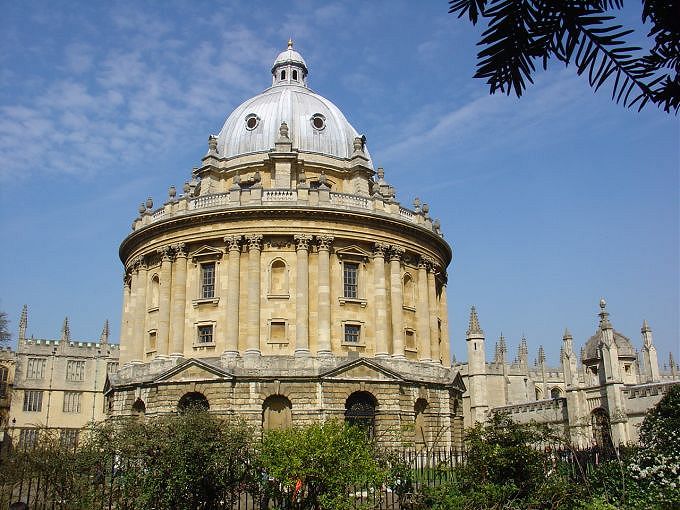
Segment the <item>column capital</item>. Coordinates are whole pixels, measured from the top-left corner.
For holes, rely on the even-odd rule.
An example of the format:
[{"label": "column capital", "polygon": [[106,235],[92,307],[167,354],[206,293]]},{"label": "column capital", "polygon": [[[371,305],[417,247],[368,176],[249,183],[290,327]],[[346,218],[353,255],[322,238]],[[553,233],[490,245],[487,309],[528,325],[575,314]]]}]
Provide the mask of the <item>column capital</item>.
[{"label": "column capital", "polygon": [[307,251],[309,249],[309,245],[312,239],[312,236],[308,234],[297,234],[293,236],[296,246],[296,250],[303,250]]},{"label": "column capital", "polygon": [[387,253],[389,249],[389,244],[380,242],[376,242],[374,245],[373,250],[373,255],[374,257],[378,257],[385,258],[386,251]]},{"label": "column capital", "polygon": [[161,257],[161,261],[164,262],[172,261],[173,256],[170,244],[157,249],[157,255],[158,253]]},{"label": "column capital", "polygon": [[397,245],[392,245],[390,248],[390,255],[389,257],[390,261],[396,260],[397,261],[401,261],[402,258],[406,250],[402,247]]},{"label": "column capital", "polygon": [[261,250],[263,237],[261,234],[249,234],[245,236],[249,251],[254,250]]},{"label": "column capital", "polygon": [[177,243],[173,245],[172,246],[172,250],[173,249],[175,253],[175,257],[187,258],[187,244],[185,243]]},{"label": "column capital", "polygon": [[436,265],[436,264],[435,260],[431,257],[425,255],[421,255],[418,264],[419,269],[421,266],[424,267],[429,271],[433,271]]},{"label": "column capital", "polygon": [[242,235],[228,235],[223,238],[223,240],[228,247],[228,251],[240,251],[240,246],[242,239]]},{"label": "column capital", "polygon": [[321,250],[330,251],[330,247],[334,240],[334,236],[326,235],[317,235],[316,238],[318,249]]},{"label": "column capital", "polygon": [[133,271],[145,270],[147,269],[147,265],[146,258],[144,255],[139,255],[133,259],[130,266]]}]

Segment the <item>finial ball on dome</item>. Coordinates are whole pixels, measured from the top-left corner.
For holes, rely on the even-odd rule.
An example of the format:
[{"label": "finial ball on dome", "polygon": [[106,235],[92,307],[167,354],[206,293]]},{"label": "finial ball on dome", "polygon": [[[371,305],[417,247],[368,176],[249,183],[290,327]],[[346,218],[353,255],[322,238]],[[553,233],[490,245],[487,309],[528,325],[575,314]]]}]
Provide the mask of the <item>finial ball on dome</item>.
[{"label": "finial ball on dome", "polygon": [[604,310],[606,307],[606,300],[603,298],[602,297],[599,304],[600,308]]}]

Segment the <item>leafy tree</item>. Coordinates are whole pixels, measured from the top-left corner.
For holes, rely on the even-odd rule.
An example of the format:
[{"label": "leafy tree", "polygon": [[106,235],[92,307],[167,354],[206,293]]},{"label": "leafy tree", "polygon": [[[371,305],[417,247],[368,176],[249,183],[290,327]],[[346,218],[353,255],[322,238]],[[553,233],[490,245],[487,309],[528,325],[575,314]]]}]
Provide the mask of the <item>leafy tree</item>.
[{"label": "leafy tree", "polygon": [[640,57],[633,56],[640,48],[627,45],[624,38],[634,31],[609,22],[615,18],[606,12],[623,8],[623,0],[449,0],[450,12],[460,17],[466,15],[474,25],[482,18],[488,19],[488,26],[478,44],[484,47],[478,54],[476,77],[486,79],[492,94],[498,90],[510,94],[513,90],[519,98],[527,86],[526,81],[532,83],[537,59],[546,70],[549,59],[555,59],[566,64],[575,63],[578,75],[587,73],[590,85],[597,90],[606,82],[613,80],[612,99],[630,107],[637,104],[639,110],[650,101],[664,108],[667,112],[680,110],[680,4],[673,0],[643,0],[642,20],[651,22],[652,27],[648,35],[655,42],[647,55]]},{"label": "leafy tree", "polygon": [[264,476],[270,480],[269,487],[271,495],[290,502],[294,499],[300,502],[302,508],[337,510],[356,508],[350,494],[350,489],[355,487],[376,488],[386,481],[389,470],[379,462],[380,455],[375,445],[367,437],[364,431],[357,427],[347,425],[337,421],[329,421],[322,424],[314,424],[304,427],[269,431],[264,434],[259,460]]},{"label": "leafy tree", "polygon": [[9,320],[5,311],[0,311],[0,344],[9,342],[11,339],[11,334],[9,330]]},{"label": "leafy tree", "polygon": [[639,507],[654,508],[680,508],[680,385],[674,385],[652,410],[646,415],[640,430],[640,447],[629,465],[629,472],[632,477],[641,487],[640,494],[643,500],[639,502]]}]

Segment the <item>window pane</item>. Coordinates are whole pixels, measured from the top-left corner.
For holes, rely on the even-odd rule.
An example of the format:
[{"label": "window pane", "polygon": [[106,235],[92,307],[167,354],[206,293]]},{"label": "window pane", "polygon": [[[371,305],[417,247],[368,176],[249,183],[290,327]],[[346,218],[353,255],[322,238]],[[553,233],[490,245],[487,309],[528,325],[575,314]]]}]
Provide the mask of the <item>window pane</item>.
[{"label": "window pane", "polygon": [[85,361],[70,360],[67,361],[66,380],[71,381],[84,381],[85,365]]},{"label": "window pane", "polygon": [[349,298],[358,298],[358,264],[354,263],[345,263],[343,267],[344,297]]},{"label": "window pane", "polygon": [[202,287],[201,298],[205,299],[209,299],[214,297],[215,278],[215,263],[209,263],[201,265],[202,271]]},{"label": "window pane", "polygon": [[40,390],[26,390],[24,393],[23,411],[28,412],[40,412],[42,408],[42,400],[43,392]]},{"label": "window pane", "polygon": [[358,343],[360,339],[360,325],[352,325],[346,324],[344,331],[344,341],[348,343]]},{"label": "window pane", "polygon": [[208,325],[206,326],[198,326],[198,343],[213,343],[213,325]]}]

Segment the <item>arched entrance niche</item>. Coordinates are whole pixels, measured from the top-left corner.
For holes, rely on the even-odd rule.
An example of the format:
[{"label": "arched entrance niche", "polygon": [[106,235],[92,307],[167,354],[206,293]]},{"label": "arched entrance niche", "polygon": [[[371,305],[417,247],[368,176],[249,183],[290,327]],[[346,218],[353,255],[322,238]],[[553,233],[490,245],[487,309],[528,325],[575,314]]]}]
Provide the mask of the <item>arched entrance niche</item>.
[{"label": "arched entrance niche", "polygon": [[553,387],[550,392],[551,398],[552,399],[556,399],[561,398],[562,394],[561,389],[558,387]]},{"label": "arched entrance niche", "polygon": [[137,398],[133,404],[132,407],[132,412],[133,416],[138,417],[144,417],[146,410],[145,404],[143,400],[141,398]]},{"label": "arched entrance niche", "polygon": [[609,449],[613,448],[610,423],[609,417],[606,411],[602,408],[595,408],[591,414],[591,424],[595,443],[602,449]]},{"label": "arched entrance niche", "polygon": [[288,428],[292,425],[292,405],[289,399],[282,395],[271,395],[265,399],[263,403],[262,420],[262,427],[263,431],[270,430],[276,430]]},{"label": "arched entrance niche", "polygon": [[356,426],[365,430],[369,437],[373,437],[375,432],[375,418],[377,401],[371,393],[363,391],[359,391],[351,394],[347,399],[345,403],[345,420],[348,424]]},{"label": "arched entrance niche", "polygon": [[425,438],[426,438],[425,429],[425,412],[428,406],[427,400],[423,398],[420,398],[415,401],[414,408],[415,419],[414,422],[415,427],[414,434],[414,439],[416,448],[424,447],[426,443]]},{"label": "arched entrance niche", "polygon": [[181,397],[178,403],[178,410],[181,412],[189,410],[196,410],[209,411],[209,403],[206,397],[202,393],[198,392],[189,392]]}]

